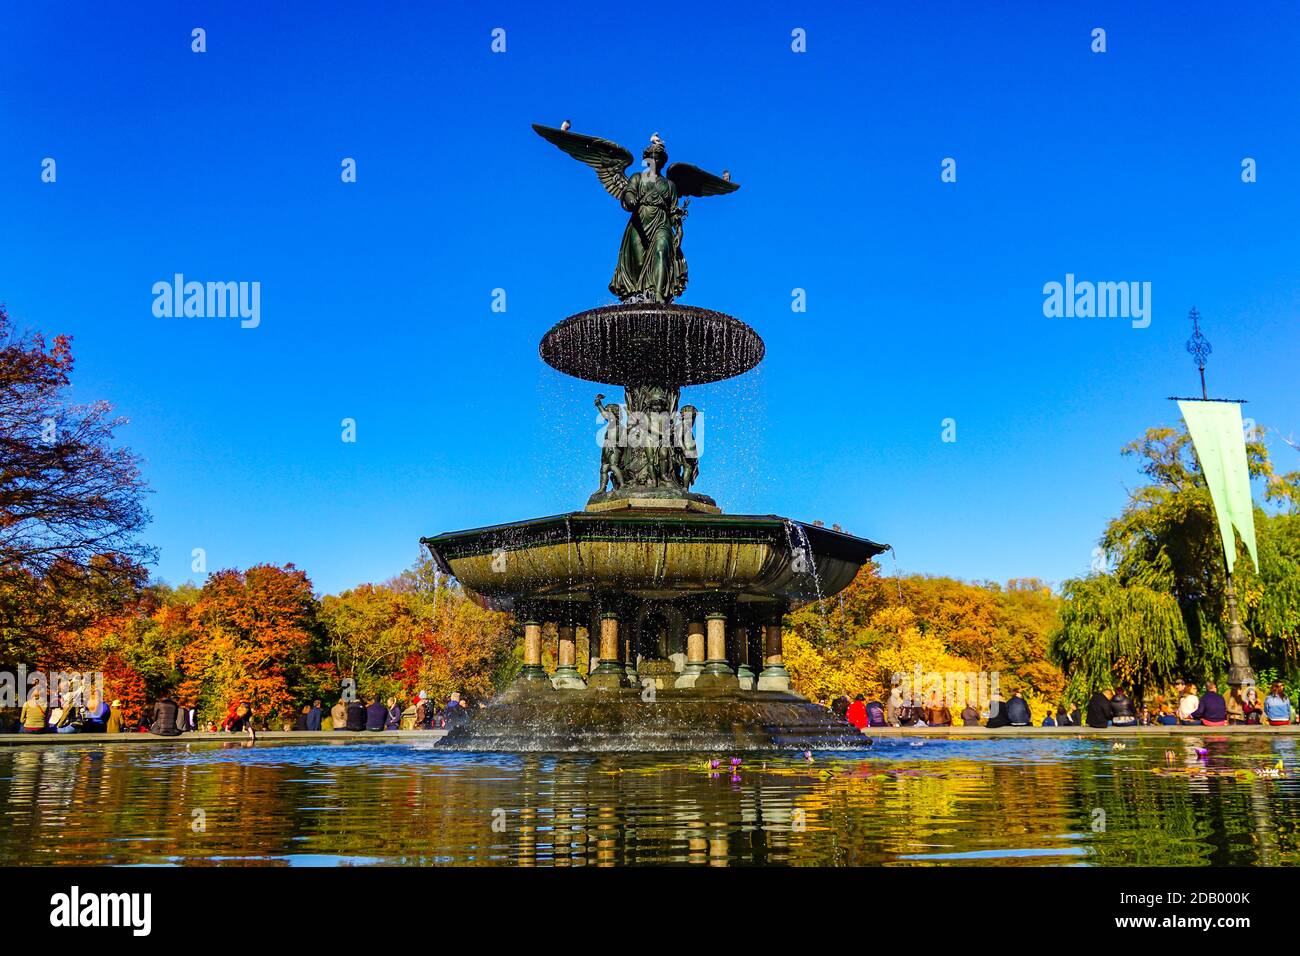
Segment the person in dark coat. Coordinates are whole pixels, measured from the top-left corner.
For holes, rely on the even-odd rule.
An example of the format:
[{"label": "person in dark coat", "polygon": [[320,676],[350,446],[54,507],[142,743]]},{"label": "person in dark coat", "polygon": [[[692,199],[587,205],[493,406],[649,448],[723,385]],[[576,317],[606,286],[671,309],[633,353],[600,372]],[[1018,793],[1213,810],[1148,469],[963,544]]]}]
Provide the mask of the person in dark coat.
[{"label": "person in dark coat", "polygon": [[182,733],[177,723],[179,710],[177,703],[169,697],[166,696],[155,703],[149,729],[152,734],[163,736],[176,736]]},{"label": "person in dark coat", "polygon": [[1136,709],[1132,701],[1125,693],[1123,688],[1119,688],[1110,699],[1111,722],[1113,726],[1134,726],[1138,723]]},{"label": "person in dark coat", "polygon": [[979,726],[980,722],[980,713],[973,703],[968,701],[966,705],[960,713],[963,726]]},{"label": "person in dark coat", "polygon": [[376,697],[366,710],[365,727],[366,731],[383,731],[388,715],[388,709],[380,698]]},{"label": "person in dark coat", "polygon": [[1056,715],[1056,725],[1060,727],[1071,726],[1078,726],[1077,711],[1073,714],[1068,711],[1065,704],[1061,704],[1058,708]]},{"label": "person in dark coat", "polygon": [[443,726],[449,730],[468,720],[468,711],[459,692],[454,692],[449,699],[443,714]]},{"label": "person in dark coat", "polygon": [[307,721],[310,710],[310,706],[304,705],[301,711],[294,720],[293,730],[297,732],[307,731]]},{"label": "person in dark coat", "polygon": [[1012,697],[1006,703],[1006,708],[1008,723],[1013,726],[1030,726],[1032,721],[1030,710],[1027,703],[1018,690],[1013,692]]},{"label": "person in dark coat", "polygon": [[850,707],[850,703],[849,698],[845,695],[840,695],[831,702],[830,709],[836,716],[843,720],[847,720],[847,714]]},{"label": "person in dark coat", "polygon": [[1225,699],[1217,690],[1217,685],[1213,682],[1208,682],[1206,692],[1200,697],[1199,706],[1191,715],[1193,720],[1199,720],[1204,726],[1224,726],[1227,721],[1227,704]]},{"label": "person in dark coat", "polygon": [[985,726],[994,729],[1009,726],[1010,722],[1007,715],[1007,703],[999,693],[994,693],[990,701],[989,716]]},{"label": "person in dark coat", "polygon": [[1109,726],[1111,715],[1111,693],[1109,689],[1095,691],[1089,700],[1087,707],[1087,726],[1096,729],[1104,729]]},{"label": "person in dark coat", "polygon": [[347,707],[347,716],[345,729],[349,731],[361,731],[365,729],[366,723],[366,708],[360,699],[355,699],[348,702]]},{"label": "person in dark coat", "polygon": [[310,710],[308,711],[306,723],[306,730],[311,731],[320,731],[322,727],[323,714],[321,700],[314,700]]}]

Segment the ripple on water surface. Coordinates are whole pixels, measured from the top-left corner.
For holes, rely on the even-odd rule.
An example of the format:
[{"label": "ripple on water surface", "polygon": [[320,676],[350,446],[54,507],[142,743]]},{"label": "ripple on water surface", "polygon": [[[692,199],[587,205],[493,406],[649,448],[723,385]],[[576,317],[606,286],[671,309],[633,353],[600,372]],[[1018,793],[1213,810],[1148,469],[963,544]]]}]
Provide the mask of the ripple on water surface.
[{"label": "ripple on water surface", "polygon": [[1261,736],[1154,737],[1129,739],[1120,750],[1102,738],[881,738],[870,751],[815,756],[731,754],[523,755],[446,753],[421,743],[247,744],[195,743],[164,747],[0,749],[0,863],[96,863],[168,865],[201,862],[257,865],[486,864],[588,865],[656,863],[822,865],[1293,865],[1300,862],[1300,790],[1294,740]]}]

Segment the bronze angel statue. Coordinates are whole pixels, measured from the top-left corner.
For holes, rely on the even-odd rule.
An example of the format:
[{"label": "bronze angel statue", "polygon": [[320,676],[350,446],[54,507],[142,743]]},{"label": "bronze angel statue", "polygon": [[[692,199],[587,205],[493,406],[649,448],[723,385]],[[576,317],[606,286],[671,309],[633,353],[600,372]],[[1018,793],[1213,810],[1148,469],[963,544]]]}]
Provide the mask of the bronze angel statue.
[{"label": "bronze angel statue", "polygon": [[[533,124],[533,130],[565,152],[594,169],[602,185],[631,215],[625,230],[610,291],[623,302],[638,301],[669,302],[682,294],[687,283],[687,265],[682,250],[682,220],[686,217],[689,198],[726,194],[739,189],[726,172],[720,178],[695,166],[679,162],[667,167],[667,150],[657,133],[643,152],[643,170],[627,176],[634,157],[628,150],[610,141],[569,131],[567,121],[562,129]],[[678,207],[679,199],[687,201]]]}]

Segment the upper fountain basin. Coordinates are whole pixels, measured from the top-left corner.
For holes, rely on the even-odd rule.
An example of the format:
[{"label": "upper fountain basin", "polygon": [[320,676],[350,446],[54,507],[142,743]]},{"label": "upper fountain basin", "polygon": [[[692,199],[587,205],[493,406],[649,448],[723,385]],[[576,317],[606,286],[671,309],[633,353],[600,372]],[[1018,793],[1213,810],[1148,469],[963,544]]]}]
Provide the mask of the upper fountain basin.
[{"label": "upper fountain basin", "polygon": [[722,592],[736,595],[741,601],[806,601],[833,595],[848,585],[862,565],[888,547],[869,540],[776,516],[715,515],[684,512],[613,513],[572,513],[422,538],[443,573],[451,574],[483,605],[499,610],[513,610],[519,601],[591,602],[602,591],[619,591],[650,599],[669,599]]},{"label": "upper fountain basin", "polygon": [[539,350],[542,359],[557,370],[585,380],[614,385],[659,384],[679,387],[720,381],[746,372],[762,361],[765,346],[758,334],[741,320],[717,311],[674,303],[641,302],[606,306],[579,313],[559,322],[542,337]]}]

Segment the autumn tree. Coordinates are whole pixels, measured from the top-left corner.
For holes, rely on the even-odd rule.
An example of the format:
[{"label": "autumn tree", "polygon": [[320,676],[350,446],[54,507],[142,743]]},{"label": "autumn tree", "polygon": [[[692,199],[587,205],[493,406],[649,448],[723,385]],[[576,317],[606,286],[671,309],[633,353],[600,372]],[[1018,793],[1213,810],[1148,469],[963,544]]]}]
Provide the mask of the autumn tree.
[{"label": "autumn tree", "polygon": [[356,588],[323,598],[320,615],[334,672],[340,677],[352,678],[363,693],[384,696],[394,695],[402,688],[399,673],[410,657],[418,652],[429,632],[421,616],[421,601],[418,592],[381,585],[364,584]]},{"label": "autumn tree", "polygon": [[230,703],[239,700],[248,702],[262,719],[279,718],[301,703],[299,686],[319,639],[318,607],[308,576],[290,564],[282,566],[258,565],[243,572],[225,569],[209,576],[187,616],[194,635],[181,654],[185,677],[180,690],[182,697],[199,701],[204,717],[219,718]]},{"label": "autumn tree", "polygon": [[999,674],[999,686],[1049,698],[1058,693],[1065,682],[1059,669],[1047,657],[1049,637],[1055,625],[1059,600],[1045,584],[1032,578],[1010,581],[1005,587],[989,582],[974,584],[949,578],[914,575],[883,579],[873,561],[864,566],[845,591],[829,599],[804,605],[787,617],[784,644],[786,665],[798,690],[817,699],[841,693],[883,694],[895,672],[913,673],[919,664],[924,672],[982,672]]},{"label": "autumn tree", "polygon": [[444,700],[453,692],[460,692],[476,699],[488,699],[510,679],[512,655],[517,641],[516,627],[510,615],[483,609],[453,580],[439,574],[430,558],[424,557],[394,582],[393,586],[413,596],[421,627],[420,648],[408,660],[404,669],[406,690],[412,694],[422,689],[438,700]]},{"label": "autumn tree", "polygon": [[0,304],[0,664],[32,659],[56,631],[80,627],[118,606],[144,583],[142,567],[154,553],[135,538],[150,518],[141,501],[145,491],[136,455],[116,443],[115,432],[125,423],[105,401],[75,405],[68,398],[74,364],[70,337],[59,335],[48,344],[39,333],[16,331],[4,307]]}]

